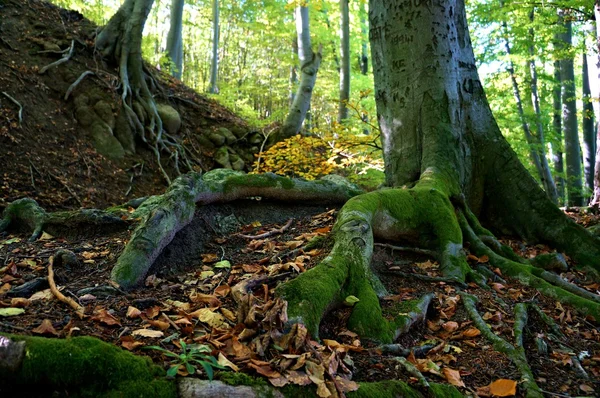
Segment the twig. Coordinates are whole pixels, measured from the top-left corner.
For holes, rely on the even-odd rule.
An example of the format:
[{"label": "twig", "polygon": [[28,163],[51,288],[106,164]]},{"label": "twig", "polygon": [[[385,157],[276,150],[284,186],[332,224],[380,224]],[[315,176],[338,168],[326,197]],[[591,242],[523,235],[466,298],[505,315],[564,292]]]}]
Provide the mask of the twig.
[{"label": "twig", "polygon": [[278,229],[274,229],[265,233],[257,235],[250,235],[238,234],[238,237],[239,236],[246,239],[260,239],[283,233],[284,232],[292,225],[293,219],[289,219],[287,223],[282,227]]},{"label": "twig", "polygon": [[7,47],[13,51],[17,51],[9,42],[4,39],[5,38],[0,37],[0,39]]},{"label": "twig", "polygon": [[165,319],[167,322],[177,330],[180,330],[180,327],[170,319],[170,317],[164,313],[161,313],[161,318]]},{"label": "twig", "polygon": [[257,174],[260,170],[260,164],[264,147],[270,135],[274,130],[273,130],[266,134],[264,134],[264,139],[261,145],[256,163],[257,163],[256,169],[255,171]]},{"label": "twig", "polygon": [[60,179],[55,175],[49,171],[48,170],[48,174],[52,177],[57,181],[63,185],[71,195],[78,203],[81,206],[83,206],[82,202],[78,195],[63,181]]},{"label": "twig", "polygon": [[2,92],[2,94],[12,101],[12,102],[18,106],[19,106],[19,110],[18,114],[19,120],[19,126],[21,126],[22,122],[22,117],[23,107],[17,100],[12,97],[7,93],[6,92]]},{"label": "twig", "polygon": [[394,251],[395,250],[402,251],[415,252],[413,253],[421,254],[433,257],[433,258],[437,258],[438,254],[434,251],[415,247],[405,246],[397,246],[389,244],[379,243],[374,243],[374,247],[375,246],[392,249],[390,250]]},{"label": "twig", "polygon": [[36,189],[35,182],[34,178],[32,165],[30,163],[29,170],[30,168],[30,174],[32,187],[35,191]]},{"label": "twig", "polygon": [[0,322],[0,326],[7,328],[9,328],[20,331],[27,331],[27,329],[17,326],[12,325],[8,323]]},{"label": "twig", "polygon": [[93,75],[94,73],[90,71],[84,71],[75,82],[71,84],[66,93],[64,98],[65,102],[69,97],[71,93],[84,78],[89,75]]},{"label": "twig", "polygon": [[67,54],[60,59],[44,67],[37,73],[42,74],[43,74],[48,70],[53,67],[57,66],[68,61],[72,56],[74,51],[74,48],[75,40],[72,40],[71,45]]},{"label": "twig", "polygon": [[85,316],[84,311],[84,307],[79,304],[72,299],[63,295],[58,289],[55,283],[54,278],[53,263],[54,259],[52,256],[49,261],[48,272],[48,282],[50,286],[51,291],[56,298],[60,301],[67,304],[75,310],[80,319],[83,319]]},{"label": "twig", "polygon": [[456,284],[462,287],[467,287],[466,284],[456,280],[452,278],[432,276],[415,273],[398,271],[396,270],[387,270],[382,272],[385,274],[389,274],[406,278],[412,278],[428,282],[444,282],[450,284]]}]

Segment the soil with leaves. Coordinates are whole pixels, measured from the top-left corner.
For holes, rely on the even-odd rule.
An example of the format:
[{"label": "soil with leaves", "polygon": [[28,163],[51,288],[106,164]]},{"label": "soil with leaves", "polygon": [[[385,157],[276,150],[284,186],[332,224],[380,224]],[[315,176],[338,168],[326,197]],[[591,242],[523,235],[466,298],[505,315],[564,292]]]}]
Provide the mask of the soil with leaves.
[{"label": "soil with leaves", "polygon": [[[230,217],[214,217],[215,205],[197,209],[196,221],[179,234],[172,246],[199,230],[210,231],[203,246],[182,264],[176,264],[177,255],[161,260],[165,264],[145,280],[145,286],[127,294],[108,284],[110,270],[128,238],[128,232],[103,236],[67,239],[45,235],[38,242],[28,243],[26,235],[4,235],[0,241],[0,331],[62,338],[88,334],[141,355],[149,355],[176,377],[219,377],[221,369],[267,378],[274,387],[289,384],[312,386],[320,397],[340,396],[359,387],[357,382],[399,379],[418,386],[431,382],[451,383],[466,394],[483,397],[519,395],[519,372],[507,356],[495,349],[470,319],[456,287],[434,279],[440,276],[437,262],[422,253],[410,253],[383,242],[376,244],[373,265],[391,295],[381,299],[382,310],[391,318],[402,311],[402,302],[432,292],[435,296],[425,321],[413,328],[393,344],[382,346],[362,339],[344,326],[356,299],[348,296],[345,307],[332,310],[321,324],[319,342],[311,338],[302,324],[285,331],[286,303],[274,297],[274,289],[280,283],[309,269],[327,254],[331,244],[328,239],[337,210],[313,206],[270,204],[268,214],[252,220],[245,215],[246,223],[229,225],[227,233],[219,233],[225,220],[235,219],[235,204],[216,209]],[[525,353],[539,387],[551,396],[597,396],[600,391],[600,332],[596,323],[577,314],[574,310],[504,277],[495,269],[487,291],[474,285],[463,288],[479,298],[477,309],[496,336],[513,343],[514,307],[517,303],[535,304],[541,311],[530,315],[524,338]],[[47,268],[51,255],[61,248],[75,252],[78,264],[56,265],[55,278],[62,293],[85,307],[85,317],[79,319],[71,308],[56,299],[47,286]],[[522,256],[529,257],[550,251],[547,247],[504,239]],[[488,259],[468,255],[472,266],[486,265]],[[582,275],[570,270],[561,276],[576,283]],[[572,214],[585,223],[598,223],[597,217]],[[591,282],[580,286],[597,293],[600,286]]]}]

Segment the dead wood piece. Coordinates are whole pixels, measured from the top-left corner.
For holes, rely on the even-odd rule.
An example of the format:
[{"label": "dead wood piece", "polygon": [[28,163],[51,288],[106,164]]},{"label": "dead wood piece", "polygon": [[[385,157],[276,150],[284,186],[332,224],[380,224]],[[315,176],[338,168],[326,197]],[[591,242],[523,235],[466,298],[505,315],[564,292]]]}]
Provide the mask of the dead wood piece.
[{"label": "dead wood piece", "polygon": [[274,229],[265,233],[257,235],[250,235],[238,234],[238,237],[239,236],[246,239],[261,239],[269,237],[274,235],[283,233],[284,232],[292,225],[293,219],[289,219],[286,224],[282,227],[278,229]]},{"label": "dead wood piece", "polygon": [[274,388],[269,386],[231,386],[219,381],[212,381],[189,378],[180,378],[178,382],[178,393],[181,398],[205,397],[222,398],[229,398],[233,397],[240,398],[257,398],[267,396],[271,396],[275,398],[284,398],[283,394],[278,391]]},{"label": "dead wood piece", "polygon": [[53,266],[54,259],[55,258],[51,257],[49,262],[48,271],[48,281],[51,290],[54,296],[60,301],[67,304],[75,310],[80,319],[83,319],[85,316],[84,312],[85,308],[77,303],[72,299],[63,295],[58,289],[55,283],[54,279],[54,275]]},{"label": "dead wood piece", "polygon": [[26,343],[23,341],[15,342],[8,338],[0,335],[0,374],[8,373],[9,374],[17,372],[21,367],[26,351]]},{"label": "dead wood piece", "polygon": [[36,292],[45,289],[49,287],[47,277],[39,277],[28,281],[21,285],[13,288],[6,293],[6,297],[29,297]]}]

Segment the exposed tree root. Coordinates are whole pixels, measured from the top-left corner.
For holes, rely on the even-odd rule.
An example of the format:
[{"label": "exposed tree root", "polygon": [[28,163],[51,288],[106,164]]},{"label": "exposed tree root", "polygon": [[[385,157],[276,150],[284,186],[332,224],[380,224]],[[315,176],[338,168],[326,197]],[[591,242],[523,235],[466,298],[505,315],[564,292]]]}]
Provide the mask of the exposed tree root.
[{"label": "exposed tree root", "polygon": [[65,54],[62,58],[44,67],[37,73],[42,74],[43,74],[48,70],[53,67],[55,67],[61,64],[66,62],[72,57],[74,50],[75,44],[75,40],[72,40],[70,47],[68,48],[68,52],[66,51],[64,52]]},{"label": "exposed tree root", "polygon": [[523,346],[523,331],[527,322],[527,312],[525,304],[518,304],[515,308],[515,319],[514,332],[516,341],[514,346],[494,333],[479,314],[476,308],[476,298],[468,293],[461,292],[460,294],[466,309],[475,326],[480,330],[483,336],[491,342],[496,350],[505,354],[515,365],[521,374],[522,385],[525,390],[525,396],[533,398],[542,398],[543,394],[535,382],[535,379],[527,360]]},{"label": "exposed tree root", "polygon": [[[85,317],[84,313],[85,309],[84,307],[80,305],[71,298],[64,296],[58,289],[54,280],[54,272],[53,267],[54,261],[54,257],[51,257],[48,267],[48,281],[51,291],[56,298],[60,301],[68,305],[75,310],[75,312],[80,319]],[[60,253],[57,253],[57,256],[60,256]]]}]

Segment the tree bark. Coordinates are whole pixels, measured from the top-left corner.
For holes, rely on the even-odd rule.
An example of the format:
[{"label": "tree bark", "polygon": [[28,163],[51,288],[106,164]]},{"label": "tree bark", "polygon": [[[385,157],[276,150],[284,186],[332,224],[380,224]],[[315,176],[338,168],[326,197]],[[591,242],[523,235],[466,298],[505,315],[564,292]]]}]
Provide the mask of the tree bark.
[{"label": "tree bark", "polygon": [[359,59],[359,63],[360,69],[362,75],[367,75],[368,71],[368,53],[367,49],[368,33],[368,29],[366,3],[365,1],[361,1],[360,8],[361,39],[361,54]]},{"label": "tree bark", "polygon": [[348,118],[348,109],[347,105],[350,95],[350,56],[349,7],[348,0],[340,0],[340,11],[341,15],[340,24],[340,58],[341,62],[340,67],[339,103],[338,118],[339,124]]},{"label": "tree bark", "polygon": [[318,70],[322,59],[321,52],[321,48],[315,53],[312,48],[310,35],[309,22],[309,11],[307,6],[297,6],[295,10],[295,17],[298,42],[298,53],[300,61],[300,83],[291,108],[279,132],[274,139],[276,141],[282,139],[288,138],[299,133],[309,108],[312,94],[316,81]]},{"label": "tree bark", "polygon": [[[532,134],[530,126],[525,116],[524,107],[516,75],[513,61],[509,60],[508,70],[511,80],[515,100],[521,124],[529,149],[531,159],[536,169],[542,185],[550,199],[557,203],[557,193],[543,149],[542,143],[539,138],[540,130],[543,137],[543,132],[540,121],[538,124],[538,135],[537,137]],[[502,21],[502,26],[505,36],[504,45],[506,53],[510,57],[512,53],[508,37],[508,27],[506,21]],[[537,98],[537,81],[534,88],[534,77],[532,74],[532,101],[534,93],[533,89],[535,88],[535,94]],[[536,74],[535,65],[533,62],[533,70],[531,70],[532,65],[530,62],[530,73]]]},{"label": "tree bark", "polygon": [[[528,48],[529,54],[528,64],[529,64],[530,77],[531,99],[536,119],[537,135],[535,138],[535,144],[539,154],[542,172],[544,176],[543,180],[546,193],[553,203],[558,204],[558,194],[546,156],[546,149],[540,104],[538,92],[538,85],[537,70],[535,62],[535,50],[534,46],[535,40],[535,36],[533,28],[529,28],[528,32],[529,36],[530,44]],[[529,15],[530,21],[533,25],[534,19],[534,11],[532,10]]]},{"label": "tree bark", "polygon": [[213,94],[218,93],[218,88],[217,84],[218,76],[218,61],[219,39],[219,0],[213,0],[212,6],[213,18],[213,40],[212,53],[211,68],[209,88],[209,92]]},{"label": "tree bark", "polygon": [[[581,154],[578,133],[576,98],[573,56],[567,56],[560,60],[561,79],[562,119],[563,134],[565,141],[567,202],[569,206],[579,206],[583,205],[583,198],[582,193],[583,189],[581,167]],[[562,22],[564,28],[564,32],[560,34],[561,41],[561,45],[564,50],[570,50],[572,45],[572,25],[571,21],[564,18],[562,9],[559,13],[559,18]]]},{"label": "tree bark", "polygon": [[183,8],[186,0],[172,0],[171,6],[170,27],[167,37],[167,46],[166,50],[169,58],[173,63],[173,68],[171,72],[171,76],[181,79],[183,67],[183,54],[182,31]]},{"label": "tree bark", "polygon": [[594,111],[592,103],[592,99],[589,81],[588,65],[586,52],[584,50],[582,65],[582,93],[583,109],[582,113],[583,145],[582,147],[583,153],[584,179],[586,192],[592,192],[594,188],[595,149],[595,132]]},{"label": "tree bark", "polygon": [[[594,187],[593,196],[590,204],[595,207],[600,206],[600,121],[595,128],[597,128],[596,137],[596,161],[594,175]],[[596,24],[596,44],[598,52],[598,58],[597,65],[600,69],[600,0],[595,0],[594,7],[594,12]]]},{"label": "tree bark", "polygon": [[555,174],[555,178],[559,200],[561,204],[565,202],[565,190],[563,174],[564,174],[563,145],[562,131],[561,96],[560,61],[555,61],[553,66],[554,72],[554,80],[552,92],[553,100],[553,109],[552,130],[554,134],[554,138],[552,141],[552,158]]}]

